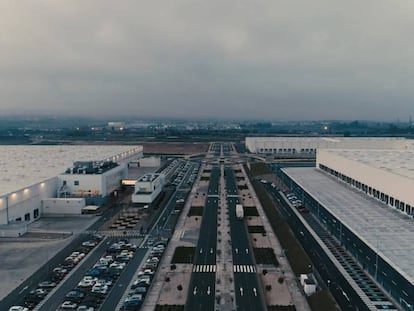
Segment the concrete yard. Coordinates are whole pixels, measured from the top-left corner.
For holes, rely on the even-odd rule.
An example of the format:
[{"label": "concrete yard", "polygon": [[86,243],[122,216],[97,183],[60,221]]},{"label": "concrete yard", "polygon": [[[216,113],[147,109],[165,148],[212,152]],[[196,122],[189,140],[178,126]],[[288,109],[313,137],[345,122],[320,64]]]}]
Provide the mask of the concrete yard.
[{"label": "concrete yard", "polygon": [[5,297],[25,280],[29,277],[51,258],[72,241],[76,234],[82,232],[97,220],[96,216],[89,216],[85,217],[72,217],[42,218],[28,226],[28,233],[20,238],[8,239],[0,239],[0,280],[0,300]]}]

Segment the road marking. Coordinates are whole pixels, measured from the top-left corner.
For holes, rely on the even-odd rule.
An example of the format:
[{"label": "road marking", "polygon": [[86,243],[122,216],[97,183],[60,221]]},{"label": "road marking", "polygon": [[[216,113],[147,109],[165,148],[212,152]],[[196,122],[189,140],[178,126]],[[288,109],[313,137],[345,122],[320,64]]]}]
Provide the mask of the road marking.
[{"label": "road marking", "polygon": [[236,248],[235,251],[236,254],[238,254],[238,248]]},{"label": "road marking", "polygon": [[242,297],[243,295],[243,289],[244,288],[240,287],[240,293]]},{"label": "road marking", "polygon": [[249,252],[249,251],[246,247],[246,254],[250,253]]},{"label": "road marking", "polygon": [[257,290],[258,289],[254,288],[253,289],[254,296],[257,296]]},{"label": "road marking", "polygon": [[210,293],[210,286],[208,286],[207,295],[210,295],[211,291]]},{"label": "road marking", "polygon": [[24,291],[28,289],[28,286],[26,286],[18,293],[20,294],[24,292]]},{"label": "road marking", "polygon": [[193,293],[193,295],[196,295],[197,293],[197,287],[195,287]]},{"label": "road marking", "polygon": [[256,267],[253,265],[233,265],[233,272],[242,273],[255,273],[256,271]]},{"label": "road marking", "polygon": [[211,255],[213,252],[213,248],[211,248],[210,251]]},{"label": "road marking", "polygon": [[194,265],[192,269],[192,272],[200,273],[204,272],[211,273],[215,273],[217,269],[217,266],[215,265]]},{"label": "road marking", "polygon": [[203,249],[200,249],[200,255],[202,253]]}]

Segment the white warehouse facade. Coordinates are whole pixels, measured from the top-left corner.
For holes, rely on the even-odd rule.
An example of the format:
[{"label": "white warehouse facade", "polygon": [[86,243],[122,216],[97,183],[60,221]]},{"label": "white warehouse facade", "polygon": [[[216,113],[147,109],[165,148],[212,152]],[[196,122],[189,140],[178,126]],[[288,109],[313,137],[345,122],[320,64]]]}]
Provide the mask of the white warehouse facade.
[{"label": "white warehouse facade", "polygon": [[414,150],[400,150],[319,150],[317,155],[316,162],[317,167],[344,182],[360,190],[391,207],[395,208],[410,216],[414,215]]},{"label": "white warehouse facade", "polygon": [[132,196],[132,202],[140,204],[148,204],[153,202],[158,197],[162,190],[163,186],[165,182],[165,175],[157,173],[151,174],[146,174],[142,176],[136,181],[135,186],[134,194]]},{"label": "white warehouse facade", "polygon": [[[6,225],[27,224],[33,222],[43,214],[42,207],[42,201],[51,198],[57,198],[61,185],[58,176],[76,160],[83,161],[89,161],[93,159],[102,159],[102,161],[115,161],[119,163],[127,162],[131,159],[142,158],[143,146],[116,145],[85,145],[80,146],[0,146],[0,169],[3,173],[0,177],[0,214],[1,236]],[[112,178],[103,181],[105,190],[112,191],[117,184]],[[120,164],[121,171],[126,164]],[[99,186],[101,193],[103,188]]]},{"label": "white warehouse facade", "polygon": [[79,162],[75,162],[73,167],[67,169],[65,173],[58,175],[58,181],[59,185],[58,194],[59,199],[68,197],[73,198],[86,198],[86,204],[99,205],[102,203],[105,198],[116,190],[120,188],[121,181],[127,177],[127,164],[120,164],[110,161],[83,161]]},{"label": "white warehouse facade", "polygon": [[414,141],[402,138],[392,138],[370,137],[365,138],[359,137],[352,138],[346,137],[246,137],[245,142],[246,148],[250,153],[267,154],[315,154],[318,149],[389,149],[412,150],[414,149]]}]

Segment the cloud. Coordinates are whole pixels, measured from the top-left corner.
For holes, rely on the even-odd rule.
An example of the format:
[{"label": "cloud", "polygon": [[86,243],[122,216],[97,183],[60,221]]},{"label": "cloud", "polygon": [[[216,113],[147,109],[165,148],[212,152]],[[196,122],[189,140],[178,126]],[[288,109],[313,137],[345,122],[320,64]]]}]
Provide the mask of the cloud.
[{"label": "cloud", "polygon": [[414,76],[414,46],[410,31],[414,26],[414,4],[406,1],[330,1],[326,0],[270,1],[188,1],[184,0],[166,1],[49,0],[27,1],[4,0],[0,2],[0,111],[6,113],[26,111],[57,114],[125,115],[175,117],[219,117],[279,119],[388,119],[410,115],[414,92],[411,87]]}]

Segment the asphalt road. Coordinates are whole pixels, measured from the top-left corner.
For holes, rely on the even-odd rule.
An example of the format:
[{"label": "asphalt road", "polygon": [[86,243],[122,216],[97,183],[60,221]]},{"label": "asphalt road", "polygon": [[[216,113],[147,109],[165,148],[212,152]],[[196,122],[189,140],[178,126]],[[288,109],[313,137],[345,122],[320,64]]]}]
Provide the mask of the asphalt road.
[{"label": "asphalt road", "polygon": [[102,241],[90,254],[89,257],[82,261],[70,277],[58,287],[55,293],[48,299],[43,302],[41,307],[37,310],[42,311],[54,311],[62,304],[67,293],[77,286],[85,274],[105,253],[107,248],[114,242],[114,238],[107,238]]},{"label": "asphalt road", "polygon": [[227,193],[227,201],[229,209],[230,227],[234,272],[234,279],[236,302],[237,310],[266,310],[261,290],[255,268],[255,262],[249,240],[249,235],[244,221],[237,219],[235,214],[236,204],[239,204],[238,191],[235,179],[234,172],[230,167],[225,167],[225,177]]},{"label": "asphalt road", "polygon": [[139,248],[122,273],[101,306],[100,310],[104,311],[105,310],[116,310],[116,308],[125,291],[128,290],[128,287],[137,269],[148,251],[148,249]]},{"label": "asphalt road", "polygon": [[193,262],[195,270],[192,272],[187,300],[186,306],[186,310],[214,310],[215,300],[215,274],[217,239],[217,221],[218,195],[220,172],[218,167],[213,167],[212,169],[208,191],[208,196],[205,205],[195,257]]},{"label": "asphalt road", "polygon": [[[301,243],[303,247],[313,262],[314,269],[323,280],[325,284],[328,284],[328,288],[331,293],[342,310],[368,310],[368,308],[337,268],[332,262],[320,246],[306,230],[306,229],[301,222],[297,220],[295,215],[286,204],[278,191],[270,187],[270,185],[265,185],[265,187],[274,198],[277,203],[278,208],[285,218]],[[307,233],[302,235],[300,233],[301,231]],[[315,230],[324,230],[323,227]]]}]

